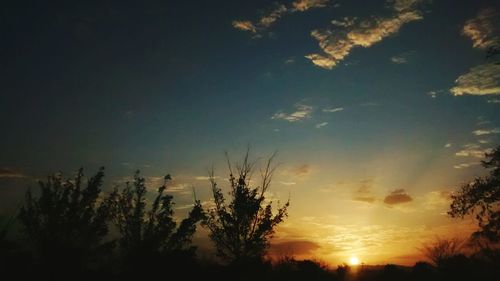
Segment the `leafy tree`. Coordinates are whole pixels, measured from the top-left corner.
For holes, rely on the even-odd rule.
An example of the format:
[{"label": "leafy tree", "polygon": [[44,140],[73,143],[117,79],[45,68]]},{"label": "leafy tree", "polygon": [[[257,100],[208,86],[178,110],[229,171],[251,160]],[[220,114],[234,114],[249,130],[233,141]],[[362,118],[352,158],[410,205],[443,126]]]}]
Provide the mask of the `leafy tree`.
[{"label": "leafy tree", "polygon": [[84,180],[83,169],[79,169],[73,180],[65,179],[60,175],[50,175],[46,182],[39,181],[40,193],[39,197],[34,197],[30,189],[26,195],[25,204],[21,209],[18,217],[22,225],[23,231],[39,260],[46,263],[57,262],[54,266],[83,266],[92,259],[97,257],[105,250],[109,250],[112,246],[112,242],[103,242],[104,238],[108,233],[108,221],[115,194],[113,193],[106,197],[101,197],[101,187],[105,169],[101,168],[96,175],[89,179]]},{"label": "leafy tree", "polygon": [[276,227],[287,215],[287,209],[289,205],[289,201],[283,206],[278,209],[274,216],[272,210],[272,202],[265,202],[265,196],[271,182],[276,166],[272,164],[275,154],[268,159],[264,169],[261,169],[261,179],[260,186],[254,188],[250,186],[251,175],[256,162],[249,162],[249,155],[248,150],[242,164],[236,165],[237,175],[235,176],[229,159],[226,155],[229,170],[230,196],[230,201],[226,202],[223,192],[216,182],[213,169],[209,174],[211,183],[215,206],[206,211],[207,215],[202,223],[209,230],[211,239],[215,245],[218,256],[228,261],[235,262],[263,257],[269,245],[269,240],[273,235]]},{"label": "leafy tree", "polygon": [[481,161],[483,167],[490,170],[488,175],[484,177],[477,177],[470,183],[463,185],[458,192],[452,195],[452,202],[448,214],[452,217],[458,217],[462,218],[467,215],[474,214],[480,228],[474,235],[475,238],[483,237],[493,242],[498,242],[500,237],[500,146],[490,153],[486,154],[486,160]]},{"label": "leafy tree", "polygon": [[146,198],[147,191],[144,178],[140,176],[139,171],[136,171],[132,185],[128,183],[126,187],[117,197],[115,212],[116,210],[115,221],[120,234],[119,245],[125,256],[132,257],[141,254],[145,255],[170,253],[178,251],[187,251],[194,252],[194,247],[191,246],[191,239],[196,229],[196,223],[202,219],[203,215],[203,210],[199,201],[195,200],[194,208],[190,211],[188,217],[182,221],[178,228],[173,216],[173,197],[164,193],[167,188],[167,184],[171,179],[170,175],[164,176],[164,183],[158,188],[158,192],[150,208],[147,207]]}]

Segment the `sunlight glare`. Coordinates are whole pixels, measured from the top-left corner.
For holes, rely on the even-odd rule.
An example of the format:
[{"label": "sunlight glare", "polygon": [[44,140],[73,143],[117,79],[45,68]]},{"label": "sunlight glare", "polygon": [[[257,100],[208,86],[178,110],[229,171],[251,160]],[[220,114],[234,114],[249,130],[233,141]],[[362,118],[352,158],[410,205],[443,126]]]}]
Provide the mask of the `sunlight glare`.
[{"label": "sunlight glare", "polygon": [[350,258],[350,264],[353,265],[359,265],[359,263],[360,263],[358,258],[353,256],[353,257]]}]

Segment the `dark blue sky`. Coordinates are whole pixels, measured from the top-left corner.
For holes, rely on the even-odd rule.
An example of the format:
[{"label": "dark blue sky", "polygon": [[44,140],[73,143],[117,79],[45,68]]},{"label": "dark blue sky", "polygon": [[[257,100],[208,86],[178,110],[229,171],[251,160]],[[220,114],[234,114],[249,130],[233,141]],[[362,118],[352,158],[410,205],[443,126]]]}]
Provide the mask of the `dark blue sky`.
[{"label": "dark blue sky", "polygon": [[[277,179],[277,193],[317,198],[319,191],[348,180],[354,182],[371,179],[373,192],[383,194],[402,187],[414,198],[446,189],[478,172],[478,162],[482,155],[497,144],[500,131],[500,68],[486,58],[486,49],[499,43],[499,1],[405,0],[388,1],[288,0],[284,1],[82,1],[50,1],[9,1],[0,12],[0,116],[3,128],[0,140],[0,205],[15,207],[27,184],[51,172],[62,170],[68,174],[83,165],[90,171],[106,165],[110,182],[119,182],[137,169],[153,179],[169,172],[181,182],[203,187],[195,178],[205,175],[207,165],[221,163],[224,149],[239,155],[249,143],[257,157],[278,150],[284,169]],[[294,201],[298,215],[306,215],[309,202]],[[315,63],[310,54],[320,55],[325,60]],[[348,198],[358,189],[357,184],[352,184]]]}]

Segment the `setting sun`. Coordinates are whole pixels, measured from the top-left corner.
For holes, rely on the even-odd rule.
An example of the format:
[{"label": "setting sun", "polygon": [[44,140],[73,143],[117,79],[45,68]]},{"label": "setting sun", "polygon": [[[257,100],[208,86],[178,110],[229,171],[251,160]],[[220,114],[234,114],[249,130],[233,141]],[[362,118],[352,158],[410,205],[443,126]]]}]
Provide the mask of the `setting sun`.
[{"label": "setting sun", "polygon": [[359,259],[356,257],[351,257],[350,260],[350,264],[353,265],[359,265],[360,263]]}]

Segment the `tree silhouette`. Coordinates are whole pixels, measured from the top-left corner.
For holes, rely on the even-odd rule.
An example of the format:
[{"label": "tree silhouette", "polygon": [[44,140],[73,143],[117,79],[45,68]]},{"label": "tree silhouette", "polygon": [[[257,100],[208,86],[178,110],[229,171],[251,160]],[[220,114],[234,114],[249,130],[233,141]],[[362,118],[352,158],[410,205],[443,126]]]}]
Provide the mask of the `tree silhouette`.
[{"label": "tree silhouette", "polygon": [[116,194],[113,193],[106,197],[101,197],[101,187],[105,169],[101,168],[96,175],[84,181],[83,169],[79,169],[73,180],[65,179],[60,175],[50,175],[46,182],[39,181],[40,193],[39,197],[34,197],[30,189],[27,193],[25,203],[21,209],[18,217],[22,225],[23,231],[27,237],[27,241],[32,247],[35,254],[42,263],[74,270],[74,267],[83,267],[100,256],[103,251],[111,249],[112,242],[103,242],[104,237],[108,234],[108,222],[113,200]]},{"label": "tree silhouette", "polygon": [[425,257],[429,259],[435,266],[440,266],[446,260],[452,257],[460,254],[462,249],[464,245],[463,241],[456,238],[449,239],[445,238],[436,237],[435,241],[429,244],[425,245],[421,248],[421,251]]},{"label": "tree silhouette", "polygon": [[134,174],[134,180],[132,185],[128,183],[126,187],[118,196],[116,203],[116,208],[115,221],[120,234],[119,245],[122,252],[126,257],[134,257],[141,258],[139,255],[163,254],[168,253],[186,251],[193,253],[195,248],[191,246],[191,239],[196,229],[196,223],[202,219],[203,213],[200,202],[196,200],[193,208],[189,213],[188,217],[182,221],[178,228],[173,216],[173,197],[164,193],[167,188],[167,184],[171,179],[170,175],[165,176],[163,184],[158,189],[157,195],[150,208],[147,208],[146,199],[147,191],[144,178],[140,176],[139,171]]},{"label": "tree silhouette", "polygon": [[236,166],[237,174],[235,178],[229,158],[226,152],[226,156],[229,172],[230,194],[230,202],[226,202],[222,189],[217,185],[213,169],[209,173],[215,206],[207,210],[203,225],[210,230],[210,238],[214,242],[218,256],[228,261],[237,262],[263,257],[276,227],[287,216],[288,200],[273,216],[272,207],[272,202],[265,202],[265,196],[271,182],[276,166],[272,164],[275,154],[268,158],[264,168],[261,172],[261,181],[259,186],[254,188],[250,186],[251,175],[256,162],[249,162],[249,151],[247,151],[242,164]]},{"label": "tree silhouette", "polygon": [[473,234],[475,238],[483,237],[493,242],[498,242],[500,238],[500,160],[500,145],[490,153],[486,154],[486,160],[481,161],[483,167],[490,170],[488,175],[484,177],[477,177],[470,183],[463,185],[457,193],[452,195],[452,202],[448,214],[452,217],[458,217],[462,218],[467,215],[474,214],[480,228],[481,229]]}]

